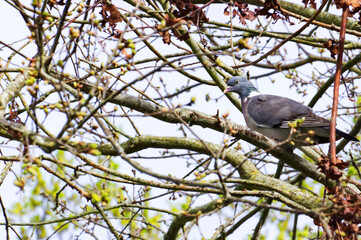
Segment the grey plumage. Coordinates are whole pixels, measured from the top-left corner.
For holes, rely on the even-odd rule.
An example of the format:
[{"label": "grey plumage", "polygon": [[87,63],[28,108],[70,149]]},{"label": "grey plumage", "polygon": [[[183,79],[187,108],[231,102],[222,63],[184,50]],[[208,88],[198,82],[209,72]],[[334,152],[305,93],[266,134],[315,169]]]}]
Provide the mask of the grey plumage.
[{"label": "grey plumage", "polygon": [[[297,119],[303,119],[304,121],[298,129],[299,133],[296,139],[299,145],[309,145],[313,143],[328,143],[329,139],[331,122],[328,120],[314,114],[312,109],[300,103],[288,98],[272,95],[260,94],[253,84],[245,78],[241,76],[237,76],[229,79],[227,83],[228,87],[224,91],[224,93],[231,92],[235,92],[240,96],[242,103],[244,117],[248,127],[269,137],[282,141],[288,139],[290,135],[290,129],[289,122],[293,122]],[[342,137],[352,141],[359,141],[356,138],[340,130],[336,129],[336,138],[339,139]]]}]

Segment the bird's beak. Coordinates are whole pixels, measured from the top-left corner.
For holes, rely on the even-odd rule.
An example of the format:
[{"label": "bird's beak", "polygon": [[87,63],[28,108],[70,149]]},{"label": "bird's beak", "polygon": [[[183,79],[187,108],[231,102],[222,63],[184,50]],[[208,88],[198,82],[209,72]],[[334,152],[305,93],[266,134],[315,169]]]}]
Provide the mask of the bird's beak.
[{"label": "bird's beak", "polygon": [[229,92],[231,88],[229,85],[223,92],[225,94]]}]

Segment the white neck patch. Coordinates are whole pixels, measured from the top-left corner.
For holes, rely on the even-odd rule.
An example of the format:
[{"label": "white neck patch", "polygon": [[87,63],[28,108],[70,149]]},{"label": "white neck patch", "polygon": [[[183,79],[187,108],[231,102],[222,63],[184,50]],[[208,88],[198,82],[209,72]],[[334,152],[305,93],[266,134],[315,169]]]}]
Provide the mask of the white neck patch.
[{"label": "white neck patch", "polygon": [[261,93],[257,91],[251,91],[247,98],[251,98],[255,96],[262,94]]},{"label": "white neck patch", "polygon": [[257,91],[251,91],[249,95],[247,95],[249,96],[244,99],[245,103],[246,102],[251,98],[255,96],[262,94],[261,93]]}]

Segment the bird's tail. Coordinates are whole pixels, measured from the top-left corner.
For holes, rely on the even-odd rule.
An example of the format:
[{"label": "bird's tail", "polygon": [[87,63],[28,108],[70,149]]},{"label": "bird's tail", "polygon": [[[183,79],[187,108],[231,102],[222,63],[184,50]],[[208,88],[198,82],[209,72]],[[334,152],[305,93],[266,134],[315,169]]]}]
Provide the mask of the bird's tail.
[{"label": "bird's tail", "polygon": [[338,129],[336,129],[336,135],[337,135],[351,141],[359,141],[358,139],[350,135],[349,134],[342,131]]}]

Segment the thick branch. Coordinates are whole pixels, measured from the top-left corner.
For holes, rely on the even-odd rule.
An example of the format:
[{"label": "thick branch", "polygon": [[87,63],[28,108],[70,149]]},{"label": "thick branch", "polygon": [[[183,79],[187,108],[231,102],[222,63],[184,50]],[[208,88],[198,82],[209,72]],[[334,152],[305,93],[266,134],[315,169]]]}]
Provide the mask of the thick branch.
[{"label": "thick branch", "polygon": [[7,105],[13,98],[17,96],[17,95],[20,91],[25,85],[26,78],[27,74],[20,73],[22,74],[18,74],[14,80],[8,84],[6,88],[0,95],[0,116],[2,119],[5,115],[5,110]]}]

